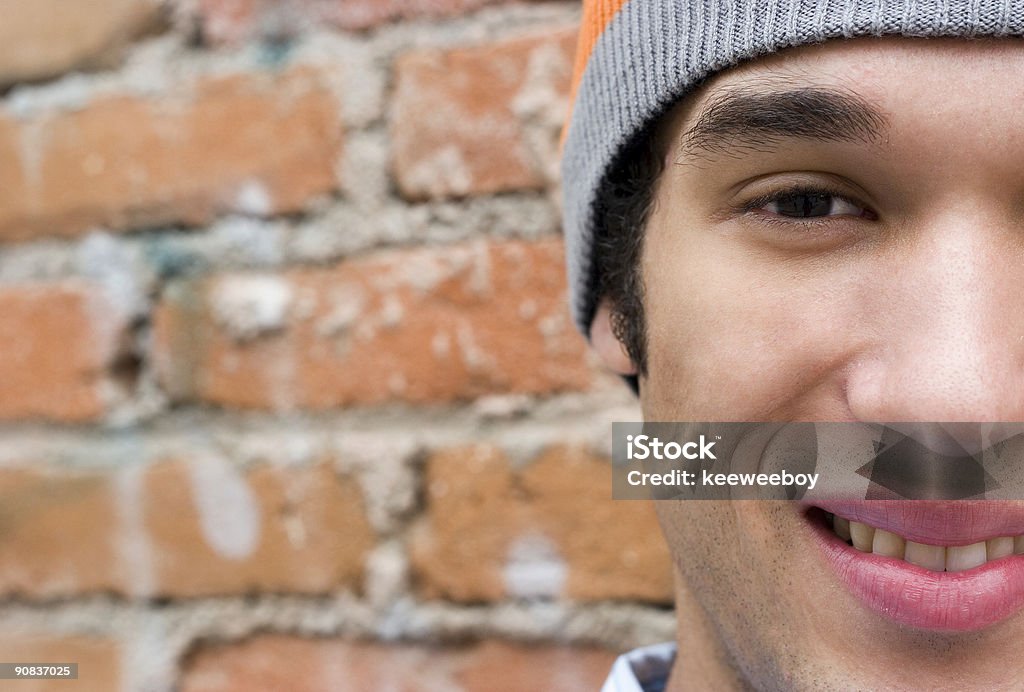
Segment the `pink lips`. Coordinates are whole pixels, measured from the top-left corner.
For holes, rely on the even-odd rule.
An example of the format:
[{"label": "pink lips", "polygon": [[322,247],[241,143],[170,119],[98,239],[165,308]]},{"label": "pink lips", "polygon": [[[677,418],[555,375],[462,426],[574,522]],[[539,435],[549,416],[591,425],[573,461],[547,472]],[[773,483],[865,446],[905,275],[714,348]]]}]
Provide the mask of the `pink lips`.
[{"label": "pink lips", "polygon": [[[956,631],[977,630],[999,622],[1024,607],[1024,556],[1017,555],[998,560],[962,572],[939,572],[927,570],[901,560],[862,552],[846,544],[824,525],[815,524],[815,535],[827,561],[850,591],[869,609],[898,623],[925,629]],[[900,535],[911,541],[946,546],[966,545],[997,537],[1024,534],[1024,503],[988,501],[939,502],[923,501],[839,501],[816,505],[828,512]]]}]

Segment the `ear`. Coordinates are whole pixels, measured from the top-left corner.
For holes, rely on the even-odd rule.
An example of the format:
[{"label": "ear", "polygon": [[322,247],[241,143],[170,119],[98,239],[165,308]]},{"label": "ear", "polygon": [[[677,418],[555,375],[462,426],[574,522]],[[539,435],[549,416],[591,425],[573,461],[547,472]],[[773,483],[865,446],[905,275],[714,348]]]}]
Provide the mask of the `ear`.
[{"label": "ear", "polygon": [[614,334],[612,327],[612,309],[610,301],[603,299],[596,312],[591,327],[590,335],[592,347],[607,367],[619,374],[625,376],[637,374],[637,369],[631,360],[625,347]]}]

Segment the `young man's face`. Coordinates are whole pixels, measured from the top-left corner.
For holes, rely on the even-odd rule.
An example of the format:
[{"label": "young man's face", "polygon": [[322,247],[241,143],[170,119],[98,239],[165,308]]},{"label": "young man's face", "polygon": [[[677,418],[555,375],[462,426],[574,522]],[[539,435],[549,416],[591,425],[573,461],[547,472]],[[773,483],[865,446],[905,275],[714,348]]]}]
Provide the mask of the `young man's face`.
[{"label": "young man's face", "polygon": [[[671,161],[660,181],[646,234],[642,269],[648,337],[648,372],[640,387],[646,420],[741,421],[1022,421],[1024,411],[1024,44],[1015,41],[898,39],[833,41],[758,60],[715,77],[670,115]],[[797,502],[657,502],[679,576],[680,656],[673,683],[718,676],[769,688],[951,688],[1017,685],[1024,679],[1024,613],[1024,558],[963,572],[937,572],[837,546]],[[950,506],[897,504],[874,516],[874,522],[926,544],[961,545],[1024,532],[1024,503],[986,504],[955,514]]]}]

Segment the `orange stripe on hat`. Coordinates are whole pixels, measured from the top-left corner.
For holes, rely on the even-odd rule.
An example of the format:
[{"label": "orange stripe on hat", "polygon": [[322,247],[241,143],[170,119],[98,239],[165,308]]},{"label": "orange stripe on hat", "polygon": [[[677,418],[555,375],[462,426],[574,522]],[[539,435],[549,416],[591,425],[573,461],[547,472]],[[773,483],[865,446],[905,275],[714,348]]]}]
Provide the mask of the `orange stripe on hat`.
[{"label": "orange stripe on hat", "polygon": [[[575,61],[570,101],[572,105],[570,109],[574,106],[577,94],[585,69],[598,40],[612,20],[629,0],[584,0],[582,20]],[[561,144],[564,145],[568,127],[568,122],[563,129]]]}]

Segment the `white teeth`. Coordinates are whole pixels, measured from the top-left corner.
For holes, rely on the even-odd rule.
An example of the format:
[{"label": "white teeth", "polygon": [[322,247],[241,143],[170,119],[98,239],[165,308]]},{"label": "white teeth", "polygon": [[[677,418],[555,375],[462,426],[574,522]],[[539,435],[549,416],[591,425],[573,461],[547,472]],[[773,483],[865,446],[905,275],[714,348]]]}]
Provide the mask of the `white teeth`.
[{"label": "white teeth", "polygon": [[1013,555],[1014,541],[1013,537],[998,537],[987,541],[987,559],[992,560]]},{"label": "white teeth", "polygon": [[963,546],[939,546],[909,541],[894,533],[828,514],[826,518],[839,538],[852,544],[858,551],[874,553],[881,556],[903,560],[932,571],[963,571],[982,566],[987,562],[1017,555],[1024,555],[1024,535],[999,537]]},{"label": "white teeth", "polygon": [[872,547],[873,553],[889,557],[899,558],[903,559],[905,547],[905,542],[903,538],[897,535],[881,529],[875,529]]},{"label": "white teeth", "polygon": [[846,541],[851,540],[850,522],[844,518],[836,516],[833,520],[833,528],[836,534],[842,539]]},{"label": "white teeth", "polygon": [[875,530],[873,527],[857,522],[850,522],[850,529],[851,537],[854,547],[863,552],[872,552],[873,538]]},{"label": "white teeth", "polygon": [[935,571],[944,571],[946,560],[946,548],[943,546],[937,546],[907,541],[904,560],[923,568]]},{"label": "white teeth", "polygon": [[946,571],[961,571],[971,569],[986,564],[987,558],[986,542],[979,542],[965,546],[951,546],[946,549]]}]

